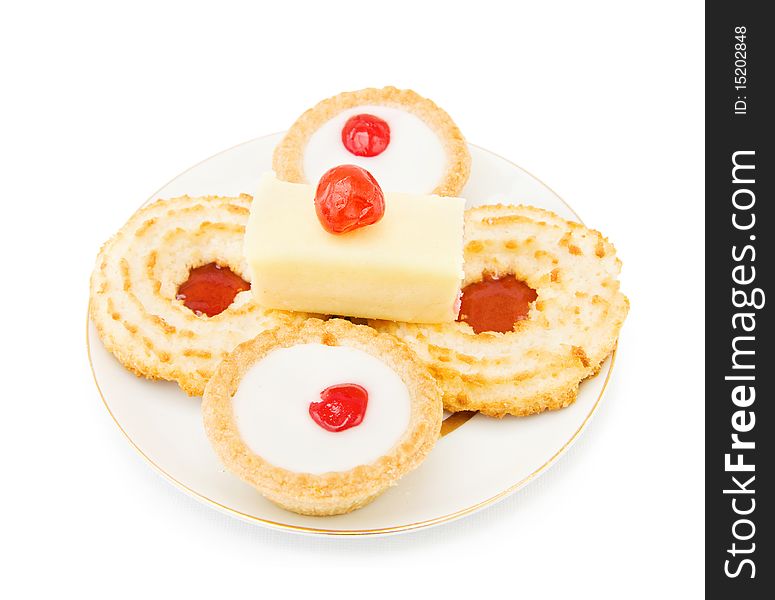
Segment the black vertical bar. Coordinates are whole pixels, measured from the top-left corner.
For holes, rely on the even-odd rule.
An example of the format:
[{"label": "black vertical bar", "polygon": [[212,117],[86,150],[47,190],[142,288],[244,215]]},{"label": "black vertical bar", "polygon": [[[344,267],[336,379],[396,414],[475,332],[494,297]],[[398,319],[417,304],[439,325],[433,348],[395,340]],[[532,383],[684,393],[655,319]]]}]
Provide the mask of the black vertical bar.
[{"label": "black vertical bar", "polygon": [[706,349],[706,425],[706,543],[705,548],[706,596],[746,599],[775,598],[775,541],[772,531],[775,425],[773,419],[775,364],[773,348],[773,324],[775,245],[773,142],[775,135],[771,114],[775,107],[773,92],[775,24],[764,14],[770,3],[729,1],[706,3]]}]

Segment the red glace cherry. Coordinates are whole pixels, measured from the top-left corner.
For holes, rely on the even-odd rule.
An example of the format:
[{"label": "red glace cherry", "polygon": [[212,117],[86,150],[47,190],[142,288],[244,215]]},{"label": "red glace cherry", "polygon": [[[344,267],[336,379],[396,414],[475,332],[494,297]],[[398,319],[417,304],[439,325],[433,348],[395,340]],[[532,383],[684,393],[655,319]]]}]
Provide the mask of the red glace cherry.
[{"label": "red glace cherry", "polygon": [[365,388],[356,384],[348,383],[331,386],[322,391],[320,395],[322,401],[310,403],[309,412],[312,419],[322,428],[331,432],[339,432],[358,425],[362,422],[366,411],[368,400],[368,393]]},{"label": "red glace cherry", "polygon": [[383,217],[385,209],[384,195],[378,183],[368,171],[355,165],[339,165],[327,171],[321,178],[316,191],[315,206],[318,218],[324,228],[331,233],[338,234],[376,223]]},{"label": "red glace cherry", "polygon": [[373,157],[382,153],[387,147],[390,141],[390,128],[386,121],[376,116],[369,114],[358,114],[349,118],[342,129],[342,141],[346,149],[355,156]]}]

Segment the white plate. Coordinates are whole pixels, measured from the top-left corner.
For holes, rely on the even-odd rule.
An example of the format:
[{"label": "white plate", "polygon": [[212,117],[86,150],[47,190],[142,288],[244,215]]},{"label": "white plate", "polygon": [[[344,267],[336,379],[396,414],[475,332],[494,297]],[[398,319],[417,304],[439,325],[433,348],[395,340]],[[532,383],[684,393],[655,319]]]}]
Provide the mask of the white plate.
[{"label": "white plate", "polygon": [[[605,362],[598,376],[582,384],[577,401],[566,409],[525,418],[489,419],[478,414],[441,438],[425,462],[370,505],[353,513],[334,517],[307,517],[284,511],[261,497],[253,488],[226,472],[215,456],[204,434],[198,400],[185,396],[174,383],[144,381],[125,370],[102,346],[91,323],[87,326],[87,343],[95,381],[105,404],[120,429],[142,456],[173,484],[214,507],[250,522],[292,531],[322,534],[361,535],[393,533],[430,526],[464,516],[493,503],[524,486],[555,462],[583,430],[597,408],[611,373],[612,357]],[[247,142],[225,151],[189,169],[157,192],[152,199],[184,195],[252,193],[262,172],[270,169],[272,150],[283,134],[276,134]],[[471,177],[462,194],[472,205],[488,203],[526,203],[549,209],[569,219],[581,220],[550,188],[514,164],[481,148],[471,145],[472,163]]]}]

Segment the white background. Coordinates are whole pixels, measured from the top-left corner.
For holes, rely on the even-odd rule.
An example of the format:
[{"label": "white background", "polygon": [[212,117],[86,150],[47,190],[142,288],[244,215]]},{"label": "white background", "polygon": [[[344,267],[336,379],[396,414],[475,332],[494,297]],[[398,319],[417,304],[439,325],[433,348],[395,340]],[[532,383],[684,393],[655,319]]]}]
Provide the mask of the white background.
[{"label": "white background", "polygon": [[[0,444],[3,473],[0,595],[4,597],[221,597],[241,591],[274,599],[302,591],[315,596],[456,594],[541,598],[700,597],[703,586],[703,183],[703,4],[652,1],[638,8],[624,2],[498,3],[479,0],[467,3],[395,2],[238,3],[132,2],[119,9],[104,3],[32,3],[0,9],[0,102],[2,385]],[[434,529],[383,539],[315,539],[261,529],[216,513],[167,484],[131,449],[99,400],[87,363],[84,326],[90,271],[98,248],[155,189],[193,163],[244,140],[286,128],[307,106],[341,91],[388,84],[413,88],[443,105],[471,141],[515,161],[553,187],[588,223],[611,237],[624,263],[622,284],[632,303],[612,381],[601,409],[579,442],[551,470],[518,494],[472,517]]]}]

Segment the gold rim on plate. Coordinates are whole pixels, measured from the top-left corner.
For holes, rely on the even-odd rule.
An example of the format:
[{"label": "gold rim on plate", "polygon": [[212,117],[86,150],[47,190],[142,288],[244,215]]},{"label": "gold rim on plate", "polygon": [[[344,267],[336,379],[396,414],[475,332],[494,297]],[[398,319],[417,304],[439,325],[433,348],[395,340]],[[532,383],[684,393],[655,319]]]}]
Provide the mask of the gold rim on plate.
[{"label": "gold rim on plate", "polygon": [[[113,421],[136,452],[161,475],[168,481],[194,498],[215,508],[220,511],[245,521],[262,524],[276,529],[295,532],[333,536],[381,535],[416,530],[452,521],[480,510],[501,500],[518,490],[544,472],[558,460],[576,440],[587,425],[598,408],[606,390],[612,374],[617,351],[616,345],[610,356],[610,362],[607,373],[598,397],[579,427],[557,452],[538,468],[516,483],[497,494],[476,504],[443,516],[404,525],[373,529],[350,529],[342,530],[300,526],[260,518],[231,508],[205,496],[178,480],[158,465],[145,454],[124,429],[113,414],[99,384],[91,356],[91,342],[89,332],[89,309],[87,305],[86,332],[86,343],[88,360],[96,388],[105,407]],[[278,135],[278,132],[243,142],[213,155],[197,163],[179,174],[157,190],[141,207],[152,201],[166,187],[177,179],[215,157],[261,139]],[[469,145],[498,158],[527,174],[546,188],[583,224],[579,215],[548,185],[528,171],[502,156],[473,144]],[[442,423],[442,437],[451,433],[475,416],[475,412],[454,413]]]}]

